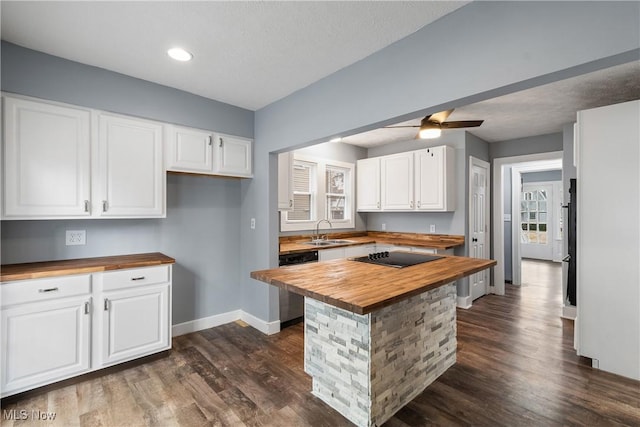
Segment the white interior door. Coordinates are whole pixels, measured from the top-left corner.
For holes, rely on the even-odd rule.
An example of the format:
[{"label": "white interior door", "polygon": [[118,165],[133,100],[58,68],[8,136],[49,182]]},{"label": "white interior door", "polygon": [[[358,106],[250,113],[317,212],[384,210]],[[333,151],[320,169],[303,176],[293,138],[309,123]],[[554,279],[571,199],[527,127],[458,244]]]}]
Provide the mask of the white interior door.
[{"label": "white interior door", "polygon": [[[488,181],[489,171],[489,164],[481,160],[471,157],[470,162],[470,201],[471,211],[469,217],[469,257],[486,259],[489,258],[488,238],[489,202],[489,185]],[[469,282],[471,299],[474,300],[488,293],[488,270],[484,270],[470,276]]]},{"label": "white interior door", "polygon": [[553,252],[554,232],[553,228],[555,210],[553,204],[554,198],[553,185],[545,183],[525,183],[521,194],[520,207],[520,239],[521,257],[546,260],[554,260]]}]

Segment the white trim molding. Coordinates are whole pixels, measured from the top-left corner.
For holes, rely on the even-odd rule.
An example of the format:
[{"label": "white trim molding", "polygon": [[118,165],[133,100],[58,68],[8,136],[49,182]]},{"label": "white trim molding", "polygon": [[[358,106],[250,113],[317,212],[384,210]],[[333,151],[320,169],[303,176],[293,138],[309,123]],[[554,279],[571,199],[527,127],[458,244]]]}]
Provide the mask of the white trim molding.
[{"label": "white trim molding", "polygon": [[270,322],[267,322],[252,315],[244,311],[240,310],[240,319],[261,332],[265,334],[270,335],[280,332],[280,321],[278,320]]},{"label": "white trim molding", "polygon": [[468,309],[472,307],[472,298],[469,294],[469,296],[457,296],[456,304],[457,308]]},{"label": "white trim molding", "polygon": [[202,330],[241,320],[263,333],[269,335],[274,334],[280,331],[280,321],[267,322],[252,315],[242,310],[235,310],[227,312],[178,324],[172,326],[172,337],[175,337]]}]

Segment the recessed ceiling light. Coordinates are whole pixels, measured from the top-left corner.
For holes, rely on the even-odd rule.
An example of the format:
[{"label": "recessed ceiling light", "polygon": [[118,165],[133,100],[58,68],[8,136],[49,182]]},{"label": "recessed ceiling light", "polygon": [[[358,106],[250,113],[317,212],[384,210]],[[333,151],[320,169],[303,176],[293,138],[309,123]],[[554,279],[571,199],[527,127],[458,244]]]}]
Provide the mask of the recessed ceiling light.
[{"label": "recessed ceiling light", "polygon": [[168,55],[172,58],[178,61],[188,61],[192,59],[193,55],[187,51],[181,48],[172,48],[167,51]]}]

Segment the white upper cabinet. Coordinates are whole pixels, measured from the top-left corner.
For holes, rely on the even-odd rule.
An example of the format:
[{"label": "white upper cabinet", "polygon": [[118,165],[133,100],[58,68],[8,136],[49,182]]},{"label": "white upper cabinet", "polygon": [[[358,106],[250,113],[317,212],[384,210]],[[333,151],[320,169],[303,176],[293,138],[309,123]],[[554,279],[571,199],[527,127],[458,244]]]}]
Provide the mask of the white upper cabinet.
[{"label": "white upper cabinet", "polygon": [[357,161],[356,171],[357,175],[357,211],[379,211],[381,207],[380,180],[380,158],[371,158]]},{"label": "white upper cabinet", "polygon": [[438,146],[418,150],[373,158],[359,160],[357,166],[357,207],[359,211],[455,211],[456,182],[455,177],[455,149],[447,146]]},{"label": "white upper cabinet", "polygon": [[385,156],[380,159],[381,165],[381,200],[382,210],[414,210],[414,157],[413,152],[408,152]]},{"label": "white upper cabinet", "polygon": [[213,132],[202,130],[170,125],[166,126],[166,144],[165,149],[166,167],[168,171],[208,174],[213,174],[213,141],[214,137]]},{"label": "white upper cabinet", "polygon": [[278,210],[283,211],[293,210],[293,152],[286,152],[278,154]]},{"label": "white upper cabinet", "polygon": [[3,204],[2,215],[3,219],[85,217],[90,215],[90,114],[89,110],[71,108],[4,96],[4,149]]},{"label": "white upper cabinet", "polygon": [[252,177],[252,140],[223,134],[216,134],[214,138],[216,151],[214,166],[214,170],[215,174],[242,177]]},{"label": "white upper cabinet", "polygon": [[165,183],[162,152],[162,124],[154,122],[103,113],[99,113],[99,149],[98,153],[99,161],[98,193],[100,197],[94,201],[94,207],[101,217],[165,217]]},{"label": "white upper cabinet", "polygon": [[444,146],[440,146],[418,150],[414,152],[415,164],[415,193],[416,201],[415,206],[416,210],[433,211],[451,211],[455,210],[455,151],[452,147]]}]

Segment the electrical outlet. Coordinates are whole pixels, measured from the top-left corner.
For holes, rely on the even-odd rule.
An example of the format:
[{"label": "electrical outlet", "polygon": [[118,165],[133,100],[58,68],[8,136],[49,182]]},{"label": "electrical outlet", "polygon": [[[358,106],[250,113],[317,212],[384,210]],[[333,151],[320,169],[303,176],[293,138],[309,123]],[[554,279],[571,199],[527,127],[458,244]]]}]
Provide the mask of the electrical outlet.
[{"label": "electrical outlet", "polygon": [[66,230],[66,246],[73,245],[86,245],[86,230]]},{"label": "electrical outlet", "polygon": [[381,225],[381,229],[382,231],[386,231],[386,223],[382,223]]},{"label": "electrical outlet", "polygon": [[430,233],[435,233],[436,231],[436,226],[435,224],[431,224],[430,227]]},{"label": "electrical outlet", "polygon": [[251,218],[250,224],[250,228],[253,229],[255,229],[256,225],[256,220],[255,218]]}]

